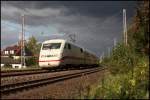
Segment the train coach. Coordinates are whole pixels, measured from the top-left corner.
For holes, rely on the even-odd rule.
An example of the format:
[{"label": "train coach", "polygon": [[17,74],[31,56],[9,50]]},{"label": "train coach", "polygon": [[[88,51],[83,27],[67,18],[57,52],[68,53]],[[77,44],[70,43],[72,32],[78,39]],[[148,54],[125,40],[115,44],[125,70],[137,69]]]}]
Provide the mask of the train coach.
[{"label": "train coach", "polygon": [[97,57],[93,54],[77,45],[73,43],[63,39],[51,39],[53,40],[48,40],[43,42],[41,47],[39,59],[39,66],[42,68],[48,68],[71,66],[71,67],[73,66],[75,67],[84,66],[82,67],[87,66],[98,66],[98,57]]}]

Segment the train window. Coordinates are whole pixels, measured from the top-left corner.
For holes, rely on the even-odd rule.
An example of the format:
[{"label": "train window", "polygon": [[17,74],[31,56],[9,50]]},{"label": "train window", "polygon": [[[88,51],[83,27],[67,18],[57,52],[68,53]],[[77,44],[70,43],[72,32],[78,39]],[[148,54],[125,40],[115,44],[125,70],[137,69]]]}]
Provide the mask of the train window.
[{"label": "train window", "polygon": [[69,43],[68,45],[68,49],[71,49],[71,45]]},{"label": "train window", "polygon": [[47,44],[43,44],[43,49],[42,47],[43,50],[54,49],[59,49],[61,45],[61,43],[49,43]]},{"label": "train window", "polygon": [[67,45],[66,43],[64,49],[67,49]]},{"label": "train window", "polygon": [[80,49],[81,53],[83,53],[83,49],[82,48]]}]

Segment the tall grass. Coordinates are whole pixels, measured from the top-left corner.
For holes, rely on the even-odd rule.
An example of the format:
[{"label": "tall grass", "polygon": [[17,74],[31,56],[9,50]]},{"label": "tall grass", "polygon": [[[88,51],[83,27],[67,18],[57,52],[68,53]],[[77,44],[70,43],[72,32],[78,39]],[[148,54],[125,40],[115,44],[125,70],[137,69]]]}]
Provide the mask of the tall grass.
[{"label": "tall grass", "polygon": [[118,44],[116,48],[114,48],[114,49],[111,56],[109,58],[105,58],[103,62],[101,63],[108,66],[111,73],[111,74],[104,77],[103,80],[101,80],[98,86],[90,86],[90,88],[86,95],[82,96],[82,98],[89,99],[148,99],[149,97],[149,57],[145,55],[139,54],[138,55],[134,49],[128,46],[127,47],[121,44]]}]

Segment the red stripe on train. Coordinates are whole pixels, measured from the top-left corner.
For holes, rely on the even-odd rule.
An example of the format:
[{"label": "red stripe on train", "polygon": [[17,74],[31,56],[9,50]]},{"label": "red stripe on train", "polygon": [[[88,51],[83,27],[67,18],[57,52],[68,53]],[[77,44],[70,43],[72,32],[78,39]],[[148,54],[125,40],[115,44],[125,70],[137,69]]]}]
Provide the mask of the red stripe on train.
[{"label": "red stripe on train", "polygon": [[44,60],[42,61],[36,60],[36,62],[62,62],[64,60]]}]

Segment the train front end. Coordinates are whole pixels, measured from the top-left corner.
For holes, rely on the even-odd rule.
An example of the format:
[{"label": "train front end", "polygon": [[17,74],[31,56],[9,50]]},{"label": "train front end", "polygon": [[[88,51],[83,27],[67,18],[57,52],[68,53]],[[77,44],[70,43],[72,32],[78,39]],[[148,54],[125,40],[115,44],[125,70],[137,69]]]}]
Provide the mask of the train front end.
[{"label": "train front end", "polygon": [[63,41],[59,40],[51,40],[43,42],[42,46],[41,47],[39,59],[39,66],[42,68],[49,68],[56,67],[60,66],[62,62],[61,58],[63,50]]}]

